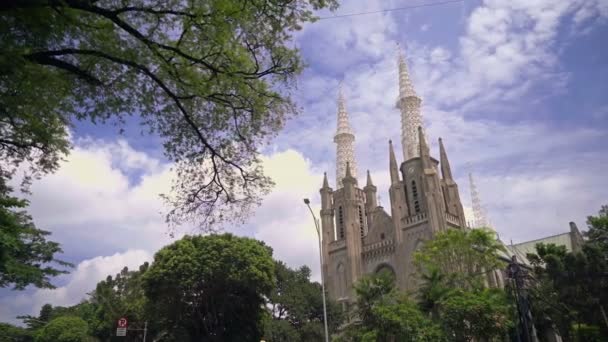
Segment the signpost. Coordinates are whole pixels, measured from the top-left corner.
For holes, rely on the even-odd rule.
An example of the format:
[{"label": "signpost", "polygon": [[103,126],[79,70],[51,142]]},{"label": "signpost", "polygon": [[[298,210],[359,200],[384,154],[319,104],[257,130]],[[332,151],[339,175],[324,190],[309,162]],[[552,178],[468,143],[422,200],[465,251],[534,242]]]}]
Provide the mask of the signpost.
[{"label": "signpost", "polygon": [[121,318],[117,321],[117,325],[116,336],[126,336],[127,329],[128,323],[127,319],[123,317],[124,318]]}]

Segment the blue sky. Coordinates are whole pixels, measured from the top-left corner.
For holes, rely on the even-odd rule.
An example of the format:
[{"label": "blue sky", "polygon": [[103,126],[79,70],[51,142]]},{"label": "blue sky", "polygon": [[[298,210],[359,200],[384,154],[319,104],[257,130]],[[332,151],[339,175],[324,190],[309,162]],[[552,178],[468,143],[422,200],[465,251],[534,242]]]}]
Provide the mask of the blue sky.
[{"label": "blue sky", "polygon": [[[342,81],[355,138],[359,176],[368,168],[379,190],[381,203],[388,203],[388,140],[399,141],[400,115],[394,106],[397,95],[397,43],[404,49],[417,93],[423,98],[423,115],[433,155],[438,156],[436,139],[442,136],[467,212],[470,206],[467,173],[473,171],[487,214],[503,240],[523,241],[566,231],[570,220],[585,228],[585,218],[607,203],[608,169],[607,141],[608,133],[608,48],[604,41],[608,33],[608,3],[600,0],[491,0],[468,1],[414,9],[322,20],[308,25],[294,38],[309,66],[300,79],[295,97],[303,110],[264,151],[265,170],[278,184],[247,224],[232,231],[264,240],[273,247],[276,256],[294,266],[308,264],[318,276],[316,235],[301,199],[308,196],[316,206],[323,172],[327,171],[334,185],[336,100],[338,83]],[[0,321],[14,321],[14,315],[36,313],[42,304],[70,305],[78,302],[100,280],[126,266],[134,267],[151,258],[156,250],[171,241],[163,219],[164,208],[156,195],[168,189],[172,175],[157,138],[139,134],[136,118],[132,118],[122,136],[115,127],[78,124],[74,131],[75,149],[59,171],[33,184],[30,209],[38,226],[51,231],[64,248],[63,258],[76,263],[78,267],[69,275],[58,278],[58,290],[0,291]],[[345,1],[336,14],[358,13],[422,4],[430,1]],[[177,234],[196,232],[192,227],[182,227]]]}]

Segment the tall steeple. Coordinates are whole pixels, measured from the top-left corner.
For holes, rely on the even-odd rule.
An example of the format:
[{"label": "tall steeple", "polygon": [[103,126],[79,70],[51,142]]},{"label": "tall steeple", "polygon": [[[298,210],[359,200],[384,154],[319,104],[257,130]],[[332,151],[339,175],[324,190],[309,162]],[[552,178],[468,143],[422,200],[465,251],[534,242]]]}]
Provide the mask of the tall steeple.
[{"label": "tall steeple", "polygon": [[423,130],[421,126],[420,125],[417,129],[418,140],[419,144],[419,156],[421,157],[422,161],[422,165],[424,169],[432,169],[432,164],[430,158],[430,150],[427,144],[425,139]]},{"label": "tall steeple", "polygon": [[446,152],[441,138],[439,138],[440,158],[440,165],[442,174],[442,178],[446,181],[453,181],[453,178],[450,165],[447,157],[447,153]]},{"label": "tall steeple", "polygon": [[345,101],[342,90],[342,86],[340,84],[338,99],[337,130],[334,139],[337,148],[336,161],[336,185],[338,189],[343,187],[342,182],[343,179],[346,175],[346,167],[347,163],[350,164],[350,170],[352,177],[357,178],[357,168],[354,153],[354,142],[355,138],[354,133],[350,125],[346,108]]},{"label": "tall steeple", "polygon": [[394,149],[392,144],[392,140],[389,140],[389,167],[391,180],[391,184],[394,184],[399,183],[399,174],[398,165],[395,156]]},{"label": "tall steeple", "polygon": [[489,223],[484,212],[481,202],[479,194],[473,179],[472,173],[469,173],[469,177],[471,198],[473,213],[473,224],[472,224],[474,228],[479,228],[483,227],[490,228]]},{"label": "tall steeple", "polygon": [[422,126],[422,120],[420,112],[421,99],[416,93],[411,81],[404,55],[399,47],[398,59],[399,69],[399,97],[397,103],[397,107],[401,112],[401,128],[402,133],[401,138],[403,152],[405,160],[419,156],[419,145],[417,129]]}]

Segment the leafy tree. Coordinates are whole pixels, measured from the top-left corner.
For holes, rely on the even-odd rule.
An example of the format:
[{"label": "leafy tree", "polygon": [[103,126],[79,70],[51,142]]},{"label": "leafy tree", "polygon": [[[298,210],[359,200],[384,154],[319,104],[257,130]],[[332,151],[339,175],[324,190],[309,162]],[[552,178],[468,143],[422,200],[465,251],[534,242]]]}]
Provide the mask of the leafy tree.
[{"label": "leafy tree", "polygon": [[488,341],[499,340],[507,335],[509,329],[512,325],[510,309],[505,293],[501,289],[461,290],[460,289],[452,292],[440,302],[441,321],[445,328],[450,341]]},{"label": "leafy tree", "polygon": [[381,274],[363,278],[355,287],[357,295],[357,315],[360,321],[350,324],[337,340],[342,341],[441,341],[445,340],[440,327],[425,316],[413,302],[406,296],[397,292],[394,287],[394,278],[388,273],[379,273]]},{"label": "leafy tree", "polygon": [[495,239],[493,232],[487,229],[474,229],[468,230],[450,229],[436,235],[433,239],[425,242],[420,250],[415,253],[415,262],[422,279],[432,277],[441,277],[441,283],[450,288],[456,287],[470,289],[482,288],[489,272],[498,269],[502,269],[507,265],[497,257],[498,252],[505,249],[501,243]]},{"label": "leafy tree", "polygon": [[23,342],[33,342],[33,337],[30,331],[26,330],[26,329],[9,324],[0,322],[0,341]]},{"label": "leafy tree", "polygon": [[606,253],[608,253],[608,205],[603,205],[599,211],[597,216],[590,216],[587,218],[588,230],[585,234],[587,237],[590,244],[596,245],[602,249]]},{"label": "leafy tree", "polygon": [[88,340],[88,326],[86,322],[79,317],[67,316],[62,316],[51,321],[41,329],[37,331],[35,339],[36,342],[82,342]]},{"label": "leafy tree", "polygon": [[[324,339],[322,293],[321,284],[310,281],[311,271],[306,265],[294,270],[289,268],[283,262],[277,261],[275,267],[276,285],[268,298],[268,303],[270,307],[271,317],[265,324],[264,337],[272,341],[311,341]],[[328,298],[327,303],[329,334],[335,331],[341,322],[341,310],[337,304]]]},{"label": "leafy tree", "polygon": [[484,229],[461,230],[451,229],[435,235],[433,240],[427,241],[415,255],[415,262],[419,272],[420,287],[417,292],[420,308],[425,312],[438,324],[442,326],[448,338],[455,341],[488,340],[505,336],[511,325],[511,308],[503,291],[487,289],[485,283],[489,273],[504,267],[504,263],[498,258],[498,254],[503,248],[490,230]]},{"label": "leafy tree", "polygon": [[33,173],[52,172],[69,149],[67,127],[79,119],[100,122],[111,121],[121,125],[128,115],[138,115],[144,131],[161,136],[167,158],[175,162],[177,173],[172,194],[165,199],[174,206],[168,217],[169,222],[178,223],[184,220],[195,220],[204,228],[230,220],[240,221],[273,183],[262,172],[258,147],[278,132],[287,118],[299,112],[289,95],[303,66],[299,51],[290,44],[293,32],[300,29],[303,23],[314,20],[313,10],[337,7],[337,0],[253,1],[227,0],[193,1],[178,0],[155,2],[140,0],[129,1],[45,0],[21,1],[9,0],[0,3],[0,88],[6,90],[0,93],[0,159],[4,176],[10,176],[21,163],[31,164]]},{"label": "leafy tree", "polygon": [[[124,317],[135,324],[144,322],[147,317],[145,310],[146,300],[142,284],[143,280],[143,276],[148,269],[149,265],[146,261],[137,271],[129,271],[126,266],[115,277],[109,276],[104,280],[98,283],[95,289],[90,295],[89,301],[93,306],[93,313],[87,321],[91,327],[93,335],[102,339],[107,339],[112,335],[118,319]],[[156,329],[152,329],[147,336],[153,336]],[[129,332],[130,336],[135,332]]]},{"label": "leafy tree", "polygon": [[537,244],[537,254],[529,254],[528,256],[534,266],[535,282],[531,283],[530,293],[533,297],[532,310],[537,324],[541,332],[551,327],[552,323],[556,324],[561,335],[566,338],[574,337],[574,325],[585,324],[591,328],[599,326],[604,337],[608,336],[608,320],[605,315],[605,309],[608,302],[608,285],[606,279],[608,268],[606,264],[606,255],[597,243],[589,241],[584,244],[581,253],[569,253],[564,246]]},{"label": "leafy tree", "polygon": [[62,252],[59,243],[45,240],[50,233],[36,228],[30,216],[21,209],[27,208],[28,202],[10,195],[11,190],[0,177],[0,287],[12,286],[20,290],[31,284],[41,288],[54,288],[50,281],[51,277],[66,273],[65,269],[59,269],[57,265],[67,267],[72,265],[54,258],[56,254]]},{"label": "leafy tree", "polygon": [[[272,259],[272,250],[261,242],[248,238],[237,237],[230,234],[203,236],[187,236],[163,248],[156,253],[153,263],[143,277],[143,285],[150,311],[156,315],[155,323],[166,332],[164,340],[219,341],[255,341],[261,338],[265,311],[264,305],[275,284],[274,263]],[[183,333],[182,337],[170,336],[173,332]]]}]

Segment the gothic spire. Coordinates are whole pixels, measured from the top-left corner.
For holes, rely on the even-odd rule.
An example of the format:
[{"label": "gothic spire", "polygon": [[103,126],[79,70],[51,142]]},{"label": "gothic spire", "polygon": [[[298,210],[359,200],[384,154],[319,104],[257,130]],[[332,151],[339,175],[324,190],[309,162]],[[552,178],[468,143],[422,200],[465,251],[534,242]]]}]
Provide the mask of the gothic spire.
[{"label": "gothic spire", "polygon": [[389,140],[389,167],[391,180],[391,184],[395,184],[399,182],[399,175],[397,163],[392,143],[392,140]]},{"label": "gothic spire", "polygon": [[473,210],[473,228],[479,228],[483,227],[490,228],[489,223],[487,219],[483,209],[478,191],[473,180],[472,173],[469,173],[469,179],[470,187],[471,199]]},{"label": "gothic spire", "polygon": [[367,170],[367,182],[366,186],[373,186],[373,183],[371,177],[370,172],[371,171]]},{"label": "gothic spire", "polygon": [[356,178],[357,170],[354,152],[354,142],[355,138],[354,133],[350,125],[341,85],[340,83],[338,98],[337,129],[336,133],[334,137],[334,141],[337,145],[336,162],[336,184],[337,188],[342,188],[342,180],[346,174],[346,166],[348,162],[350,165],[352,177]]},{"label": "gothic spire", "polygon": [[327,173],[325,172],[324,171],[323,187],[324,189],[329,188],[328,180],[327,177]]},{"label": "gothic spire", "polygon": [[428,169],[432,168],[430,161],[430,151],[425,138],[423,130],[421,126],[419,126],[418,129],[419,152],[420,157],[422,158],[422,162],[423,168]]},{"label": "gothic spire", "polygon": [[422,125],[422,120],[420,112],[421,99],[415,92],[408,70],[405,58],[400,48],[399,49],[398,63],[399,67],[399,95],[397,105],[401,112],[401,139],[404,157],[405,160],[419,156],[419,149],[417,129]]},{"label": "gothic spire", "polygon": [[346,167],[345,178],[353,178],[351,172],[350,168],[350,164],[347,160]]},{"label": "gothic spire", "polygon": [[440,163],[442,175],[443,179],[453,181],[453,178],[450,165],[447,157],[447,153],[446,152],[441,138],[439,138],[440,158]]},{"label": "gothic spire", "polygon": [[398,51],[399,73],[399,92],[400,98],[417,97],[417,96],[410,78],[408,69],[404,55],[400,47]]}]

